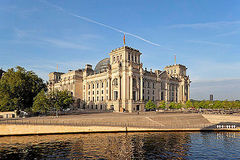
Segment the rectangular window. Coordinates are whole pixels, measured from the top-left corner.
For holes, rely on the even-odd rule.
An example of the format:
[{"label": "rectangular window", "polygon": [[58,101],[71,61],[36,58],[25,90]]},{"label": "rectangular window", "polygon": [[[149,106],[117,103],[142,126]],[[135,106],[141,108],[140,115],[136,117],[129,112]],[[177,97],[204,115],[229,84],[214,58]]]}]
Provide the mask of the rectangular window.
[{"label": "rectangular window", "polygon": [[97,87],[98,89],[99,85],[97,82]]},{"label": "rectangular window", "polygon": [[104,87],[104,83],[102,83],[102,89]]},{"label": "rectangular window", "polygon": [[104,98],[102,95],[102,100],[103,102]]},{"label": "rectangular window", "polygon": [[102,95],[104,92],[104,90],[102,90]]},{"label": "rectangular window", "polygon": [[94,92],[93,90],[93,94],[94,96]]},{"label": "rectangular window", "polygon": [[93,90],[94,88],[94,83],[92,86]]},{"label": "rectangular window", "polygon": [[164,95],[163,94],[165,93],[161,92],[161,100],[164,100]]},{"label": "rectangular window", "polygon": [[90,84],[88,88],[89,90],[90,88]]},{"label": "rectangular window", "polygon": [[118,91],[114,91],[114,100],[117,100],[118,98]]}]

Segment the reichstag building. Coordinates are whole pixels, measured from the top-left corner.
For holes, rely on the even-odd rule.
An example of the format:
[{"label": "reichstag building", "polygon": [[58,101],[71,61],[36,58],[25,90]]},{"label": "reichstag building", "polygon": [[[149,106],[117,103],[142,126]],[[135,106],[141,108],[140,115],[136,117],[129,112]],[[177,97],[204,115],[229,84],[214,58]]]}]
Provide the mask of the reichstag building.
[{"label": "reichstag building", "polygon": [[177,64],[166,66],[163,71],[159,70],[155,70],[155,71],[144,69],[140,58],[142,53],[138,50],[127,46],[124,46],[113,50],[109,53],[109,57],[102,60],[98,63],[94,69],[93,69],[91,64],[86,64],[84,69],[70,70],[66,73],[56,72],[49,73],[49,78],[48,87],[49,91],[58,90],[67,90],[71,92],[75,100],[75,106],[84,109],[111,110],[118,112],[130,112],[143,111],[147,101],[152,100],[157,106],[160,101],[184,103],[189,99],[190,80],[186,73],[187,68],[183,65]]}]

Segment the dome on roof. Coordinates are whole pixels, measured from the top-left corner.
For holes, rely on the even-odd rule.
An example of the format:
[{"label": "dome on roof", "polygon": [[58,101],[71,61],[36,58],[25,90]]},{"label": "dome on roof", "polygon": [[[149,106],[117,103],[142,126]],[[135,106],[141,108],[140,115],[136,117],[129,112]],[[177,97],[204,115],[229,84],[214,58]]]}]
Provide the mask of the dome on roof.
[{"label": "dome on roof", "polygon": [[98,62],[94,70],[95,73],[98,73],[103,72],[107,70],[108,64],[110,64],[110,59],[108,58],[106,58]]}]

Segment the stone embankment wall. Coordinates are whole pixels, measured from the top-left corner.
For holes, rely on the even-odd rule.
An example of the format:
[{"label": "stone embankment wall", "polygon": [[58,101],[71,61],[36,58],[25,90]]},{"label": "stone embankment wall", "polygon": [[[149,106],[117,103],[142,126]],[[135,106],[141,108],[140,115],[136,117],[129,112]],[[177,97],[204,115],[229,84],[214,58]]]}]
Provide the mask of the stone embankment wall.
[{"label": "stone embankment wall", "polygon": [[120,127],[102,126],[73,126],[47,125],[25,125],[3,124],[1,125],[0,126],[0,136],[11,135],[33,135],[50,134],[54,134],[81,133],[85,133],[104,132],[117,132],[136,131],[152,131],[156,130],[157,132],[157,129],[145,128],[124,127]]},{"label": "stone embankment wall", "polygon": [[240,123],[240,116],[225,115],[221,115],[207,114],[202,114],[202,116],[208,120],[210,122],[214,124],[216,124],[226,122],[231,122]]},{"label": "stone embankment wall", "polygon": [[3,124],[1,125],[0,126],[0,136],[7,136],[28,135],[40,135],[59,134],[63,134],[84,133],[99,133],[130,132],[176,132],[176,131],[180,132],[187,131],[185,132],[198,131],[240,131],[240,130],[235,128],[233,129],[227,128],[229,129],[222,129],[200,128],[188,128],[168,129],[150,128],[146,128],[126,127],[121,127],[101,126],[75,126],[45,125],[25,125]]}]

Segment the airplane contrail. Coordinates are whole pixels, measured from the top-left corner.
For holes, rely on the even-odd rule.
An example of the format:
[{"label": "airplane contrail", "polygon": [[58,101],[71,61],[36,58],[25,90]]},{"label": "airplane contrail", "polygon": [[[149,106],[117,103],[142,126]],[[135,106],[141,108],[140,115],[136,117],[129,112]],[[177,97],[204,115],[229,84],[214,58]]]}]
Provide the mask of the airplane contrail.
[{"label": "airplane contrail", "polygon": [[44,0],[40,0],[43,2],[59,10],[60,11],[65,12],[65,13],[77,18],[79,18],[85,21],[99,25],[112,30],[128,35],[129,35],[136,38],[141,40],[152,45],[153,45],[164,48],[165,49],[170,50],[174,50],[172,49],[166,48],[161,45],[150,41],[143,38],[142,37],[135,34],[134,34],[127,32],[124,31],[106,24],[98,22],[89,18],[75,14],[67,11],[61,7]]}]

